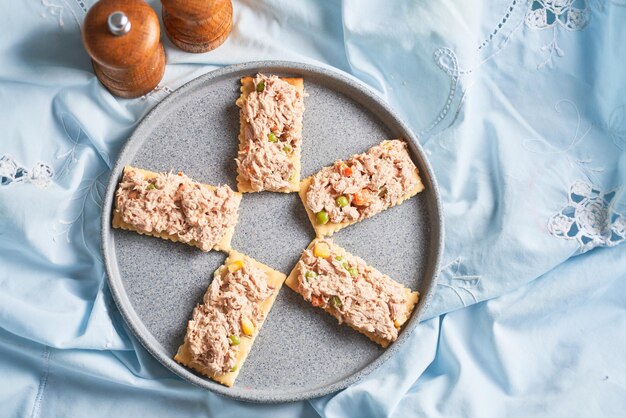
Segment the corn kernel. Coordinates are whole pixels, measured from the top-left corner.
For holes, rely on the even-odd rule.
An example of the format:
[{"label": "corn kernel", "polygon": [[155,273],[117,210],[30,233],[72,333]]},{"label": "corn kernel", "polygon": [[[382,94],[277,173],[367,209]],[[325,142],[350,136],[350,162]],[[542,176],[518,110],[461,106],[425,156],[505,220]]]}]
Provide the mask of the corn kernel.
[{"label": "corn kernel", "polygon": [[330,255],[330,248],[328,244],[323,242],[319,242],[315,244],[314,248],[313,253],[315,257],[328,258]]},{"label": "corn kernel", "polygon": [[402,325],[401,322],[397,319],[394,320],[394,325],[397,329],[401,328]]},{"label": "corn kernel", "polygon": [[244,264],[242,260],[236,260],[228,264],[228,266],[227,266],[230,273],[234,273],[239,270],[243,268]]},{"label": "corn kernel", "polygon": [[247,318],[243,318],[241,321],[242,330],[244,334],[249,336],[253,334],[255,327],[251,320]]}]

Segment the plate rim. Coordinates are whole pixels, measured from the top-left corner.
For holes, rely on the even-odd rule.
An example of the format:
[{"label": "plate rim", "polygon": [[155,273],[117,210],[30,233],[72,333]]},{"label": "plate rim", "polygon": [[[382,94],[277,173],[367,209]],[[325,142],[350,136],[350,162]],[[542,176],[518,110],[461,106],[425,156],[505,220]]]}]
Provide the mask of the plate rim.
[{"label": "plate rim", "polygon": [[[111,170],[102,209],[101,228],[101,250],[103,257],[109,290],[119,312],[134,336],[153,357],[174,374],[195,385],[219,394],[241,401],[260,403],[275,403],[300,401],[318,397],[337,392],[357,382],[378,368],[392,357],[395,353],[413,333],[431,302],[438,278],[444,247],[444,221],[442,204],[435,174],[425,152],[416,135],[383,98],[376,94],[372,89],[359,79],[334,67],[280,60],[264,60],[247,62],[225,66],[211,71],[189,81],[174,91],[151,109],[136,125],[132,133],[125,142]],[[152,117],[187,92],[214,79],[242,71],[255,72],[292,72],[313,74],[322,78],[331,78],[353,90],[383,110],[407,135],[405,139],[420,158],[422,179],[430,186],[434,199],[433,205],[434,212],[430,227],[436,227],[436,242],[429,242],[434,248],[435,254],[430,275],[430,284],[424,294],[420,295],[420,302],[397,340],[375,359],[360,370],[335,382],[302,391],[254,394],[247,393],[245,388],[227,387],[199,376],[187,369],[159,350],[162,346],[145,326],[135,311],[125,289],[118,269],[116,253],[113,240],[111,222],[113,198],[123,166],[122,161],[126,160],[141,133],[147,126]],[[429,278],[426,273],[421,279]]]}]

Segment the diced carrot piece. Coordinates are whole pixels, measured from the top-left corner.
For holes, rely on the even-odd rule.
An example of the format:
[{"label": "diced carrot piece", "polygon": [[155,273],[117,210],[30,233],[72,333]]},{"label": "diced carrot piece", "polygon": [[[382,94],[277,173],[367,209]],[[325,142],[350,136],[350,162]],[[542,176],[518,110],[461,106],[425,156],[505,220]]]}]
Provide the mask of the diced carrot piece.
[{"label": "diced carrot piece", "polygon": [[339,167],[340,174],[343,176],[351,176],[353,173],[353,169],[345,163],[341,163]]},{"label": "diced carrot piece", "polygon": [[319,296],[312,296],[312,300],[311,302],[314,307],[318,307],[323,305],[323,299]]},{"label": "diced carrot piece", "polygon": [[352,195],[352,200],[355,205],[360,206],[367,205],[368,201],[363,192],[363,191],[356,193]]}]

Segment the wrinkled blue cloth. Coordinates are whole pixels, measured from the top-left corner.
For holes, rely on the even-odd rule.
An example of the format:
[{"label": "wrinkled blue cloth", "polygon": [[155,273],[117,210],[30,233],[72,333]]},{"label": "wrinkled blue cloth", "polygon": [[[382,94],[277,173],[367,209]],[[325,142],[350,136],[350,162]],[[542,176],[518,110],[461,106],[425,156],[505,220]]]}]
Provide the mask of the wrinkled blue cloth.
[{"label": "wrinkled blue cloth", "polygon": [[[32,0],[4,3],[0,15],[0,281],[0,416],[213,416],[330,417],[429,416],[523,417],[622,416],[626,406],[626,304],[626,200],[626,3],[622,0],[547,0],[480,2],[288,1],[234,2],[234,28],[226,44],[208,54],[181,53],[163,36],[168,62],[164,80],[154,92],[135,100],[116,99],[97,82],[81,42],[80,25],[92,0]],[[306,402],[278,405],[253,405],[227,399],[191,385],[166,370],[141,347],[123,323],[107,288],[99,247],[100,206],[109,172],[124,142],[141,118],[171,91],[199,75],[228,64],[267,59],[300,61],[334,67],[358,78],[383,96],[419,136],[433,165],[441,189],[446,226],[446,246],[439,284],[426,318],[400,350],[378,370],[344,391]]]}]

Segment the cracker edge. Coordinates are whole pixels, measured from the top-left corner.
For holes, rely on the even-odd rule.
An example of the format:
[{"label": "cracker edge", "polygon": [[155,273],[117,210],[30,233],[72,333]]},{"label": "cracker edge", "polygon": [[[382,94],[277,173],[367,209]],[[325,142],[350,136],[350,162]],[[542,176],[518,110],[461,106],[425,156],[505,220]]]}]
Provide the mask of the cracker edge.
[{"label": "cracker edge", "polygon": [[[407,315],[400,323],[399,331],[410,317],[415,307],[419,300],[419,292],[415,291],[411,291],[411,289],[404,287],[404,290],[407,297]],[[354,330],[366,336],[371,340],[385,348],[389,345],[391,341],[379,337],[373,333],[359,329],[349,324],[346,324]],[[285,282],[285,285],[302,296],[298,289],[298,283],[297,276],[299,272],[298,263],[296,265],[287,278]],[[350,256],[355,256],[341,247],[333,243],[333,246],[340,254]],[[332,309],[319,307],[334,317],[336,317]],[[311,249],[319,239],[315,238],[306,249]],[[371,266],[375,271],[380,271]]]},{"label": "cracker edge", "polygon": [[263,320],[259,322],[252,336],[248,337],[242,337],[237,356],[236,366],[236,370],[222,375],[216,375],[209,372],[200,364],[192,361],[190,350],[186,342],[180,346],[174,359],[178,362],[228,387],[232,387],[253,345],[255,340],[261,329],[286,278],[285,274],[277,271],[239,252],[232,250],[223,265],[217,269],[214,275],[221,274],[226,270],[229,263],[236,260],[240,260],[245,258],[251,261],[254,266],[266,272],[269,277],[268,283],[275,288],[272,294],[266,300],[261,303],[262,310],[264,314]]},{"label": "cracker edge", "polygon": [[[294,166],[295,172],[294,177],[290,183],[290,187],[284,188],[277,190],[255,190],[251,187],[250,182],[238,173],[236,178],[238,191],[242,193],[252,193],[264,191],[271,192],[287,193],[298,192],[301,174],[301,148],[297,148],[290,159]],[[236,103],[238,107],[242,107],[248,94],[253,90],[252,77],[248,76],[240,78],[241,84],[241,94]],[[303,78],[285,78],[281,77],[282,80],[292,85],[299,91],[301,95],[304,95],[304,82]],[[243,150],[245,124],[245,120],[240,109],[240,121],[239,146],[239,150]]]},{"label": "cracker edge", "polygon": [[[177,235],[173,235],[162,232],[146,232],[138,230],[136,227],[123,221],[121,215],[117,209],[117,203],[115,203],[115,207],[113,212],[112,227],[132,231],[142,235],[150,236],[165,239],[174,242],[182,242],[179,238]],[[233,191],[238,198],[237,218],[232,226],[226,229],[225,233],[221,240],[210,249],[227,252],[231,250],[231,243],[238,220],[238,211],[242,196],[241,192]],[[124,166],[124,172],[128,169],[133,169],[141,173],[145,179],[151,179],[156,177],[158,173],[130,166]],[[189,242],[183,242],[184,243],[198,248],[202,250],[200,243],[194,240]],[[217,187],[207,184],[197,183],[214,191]]]},{"label": "cracker edge", "polygon": [[[306,203],[306,194],[310,186],[313,177],[320,171],[326,167],[321,169],[315,174],[304,179],[300,183],[300,188],[298,192],[311,224],[318,238],[330,237],[336,232],[348,226],[372,217],[383,211],[400,204],[424,190],[424,186],[419,175],[419,172],[416,166],[413,172],[414,179],[417,180],[417,184],[412,189],[408,190],[406,194],[402,196],[390,206],[379,212],[370,215],[362,219],[351,221],[336,223],[332,223],[330,222],[324,225],[318,225],[315,214],[311,211]],[[360,154],[355,154],[347,159],[349,159]],[[378,145],[388,142],[389,140],[388,140],[382,142]],[[403,139],[394,139],[398,141]],[[341,160],[342,162],[347,160]]]}]

